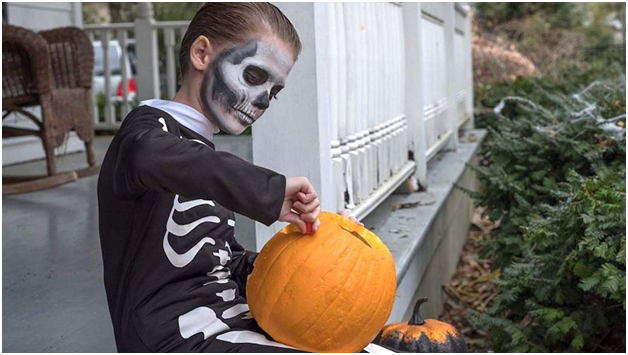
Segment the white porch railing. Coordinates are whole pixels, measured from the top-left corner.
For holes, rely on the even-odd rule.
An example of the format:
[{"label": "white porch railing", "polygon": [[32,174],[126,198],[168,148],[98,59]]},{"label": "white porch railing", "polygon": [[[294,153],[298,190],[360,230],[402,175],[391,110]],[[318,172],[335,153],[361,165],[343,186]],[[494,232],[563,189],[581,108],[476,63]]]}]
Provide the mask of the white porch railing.
[{"label": "white porch railing", "polygon": [[[377,206],[409,176],[413,176],[426,188],[427,162],[443,148],[457,149],[458,127],[472,126],[472,86],[468,6],[449,3],[276,3],[295,26],[303,43],[303,51],[279,100],[253,128],[253,156],[256,163],[284,173],[288,176],[306,175],[319,192],[323,210],[339,211],[348,207],[359,218],[364,217]],[[271,229],[260,226],[256,229],[258,249],[282,226]]]},{"label": "white porch railing", "polygon": [[[473,126],[473,100],[469,5],[457,3],[276,3],[296,28],[301,38],[303,50],[279,99],[253,128],[253,157],[255,163],[291,176],[307,176],[318,191],[324,210],[339,211],[348,207],[359,218],[366,216],[411,175],[426,189],[427,162],[444,148],[457,149],[459,128]],[[96,129],[117,129],[122,119],[139,100],[159,97],[172,98],[176,92],[178,46],[189,22],[157,22],[153,19],[151,3],[138,3],[138,20],[133,23],[106,25],[88,25],[84,28],[93,40],[100,40],[104,57],[104,97],[95,97],[94,113]],[[119,76],[112,75],[108,52],[112,49],[110,39],[117,39],[121,51]],[[256,227],[257,247],[261,248],[280,226],[271,229]],[[133,43],[137,57],[137,72],[134,77],[127,67],[128,45]],[[132,93],[129,78],[135,81],[136,93]],[[111,94],[118,84],[120,93]]]},{"label": "white porch railing", "polygon": [[[335,187],[336,210],[366,206],[362,203],[374,191],[407,163],[407,127],[403,109],[404,99],[404,55],[401,5],[390,3],[330,3],[325,6],[328,33],[325,47],[321,49],[327,57],[326,64],[319,74],[327,76],[321,99],[327,100],[325,116],[330,118],[333,183]],[[368,211],[356,211],[359,216]]]},{"label": "white porch railing", "polygon": [[[120,128],[122,120],[140,100],[162,97],[162,85],[164,90],[163,97],[169,99],[175,96],[177,88],[177,71],[178,47],[190,21],[178,21],[156,22],[153,18],[151,3],[138,3],[138,19],[133,23],[121,23],[101,25],[85,25],[84,29],[92,41],[100,45],[102,49],[103,81],[102,90],[97,89],[100,85],[93,85],[95,130]],[[137,71],[135,77],[131,71],[129,51],[134,45],[137,58]],[[112,72],[111,58],[120,60],[116,65],[120,70],[120,74]],[[111,54],[112,49],[120,53],[115,55]],[[99,76],[95,76],[95,81],[100,80]]]}]

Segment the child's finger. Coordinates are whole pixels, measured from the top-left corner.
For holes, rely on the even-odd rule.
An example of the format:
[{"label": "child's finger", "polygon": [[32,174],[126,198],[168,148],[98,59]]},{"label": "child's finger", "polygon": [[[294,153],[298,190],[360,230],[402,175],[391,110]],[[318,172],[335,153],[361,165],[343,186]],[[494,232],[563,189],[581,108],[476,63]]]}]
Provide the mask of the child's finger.
[{"label": "child's finger", "polygon": [[320,226],[321,223],[319,219],[318,219],[313,223],[312,227],[312,231],[315,232],[317,231]]},{"label": "child's finger", "polygon": [[351,221],[362,226],[364,226],[364,224],[358,220],[353,216],[351,214],[349,210],[346,209],[342,211],[339,214],[347,218]]},{"label": "child's finger", "polygon": [[300,201],[307,204],[308,203],[312,202],[313,200],[317,198],[317,196],[315,192],[313,190],[312,192],[305,194],[307,193],[299,192],[298,191],[297,196],[299,200]]},{"label": "child's finger", "polygon": [[293,212],[289,212],[288,214],[284,215],[281,219],[282,222],[286,222],[295,224],[298,226],[302,233],[306,233],[306,224],[304,220],[297,213]]},{"label": "child's finger", "polygon": [[319,207],[315,207],[317,208],[313,211],[309,213],[302,213],[300,216],[300,218],[307,222],[314,222],[317,220],[320,213],[320,209]]},{"label": "child's finger", "polygon": [[349,220],[353,222],[362,226],[364,226],[364,224],[358,220],[353,216],[349,216]]},{"label": "child's finger", "polygon": [[317,198],[309,203],[306,204],[299,201],[298,201],[293,204],[293,208],[301,213],[308,213],[313,212],[316,208],[320,206],[320,202]]}]

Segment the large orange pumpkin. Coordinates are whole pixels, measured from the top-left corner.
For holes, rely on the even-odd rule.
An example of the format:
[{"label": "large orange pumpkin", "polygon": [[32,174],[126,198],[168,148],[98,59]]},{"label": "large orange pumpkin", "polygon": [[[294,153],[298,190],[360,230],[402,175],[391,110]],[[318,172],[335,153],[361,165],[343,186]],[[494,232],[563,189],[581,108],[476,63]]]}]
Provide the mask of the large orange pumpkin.
[{"label": "large orange pumpkin", "polygon": [[340,215],[324,212],[320,216],[321,224],[316,233],[303,235],[296,225],[290,225],[280,231],[263,247],[254,264],[254,270],[249,278],[247,286],[247,300],[252,314],[260,326],[277,341],[305,350],[315,352],[356,352],[361,350],[376,336],[390,315],[395,297],[396,287],[396,274],[393,258],[386,246],[372,232]]}]

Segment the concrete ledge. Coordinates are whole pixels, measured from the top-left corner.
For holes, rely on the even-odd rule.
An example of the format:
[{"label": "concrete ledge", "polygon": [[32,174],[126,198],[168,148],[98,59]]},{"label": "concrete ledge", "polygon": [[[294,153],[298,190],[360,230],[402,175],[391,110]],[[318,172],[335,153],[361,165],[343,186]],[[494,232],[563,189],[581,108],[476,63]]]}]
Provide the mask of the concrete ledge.
[{"label": "concrete ledge", "polygon": [[[473,202],[467,194],[453,186],[457,184],[471,190],[477,190],[478,183],[472,170],[465,165],[473,161],[482,141],[486,135],[486,130],[468,130],[460,138],[458,152],[448,151],[438,153],[428,164],[427,191],[404,195],[393,195],[362,222],[387,244],[396,262],[398,287],[396,300],[389,322],[397,322],[408,318],[414,302],[418,297],[428,297],[431,301],[423,306],[424,316],[435,317],[440,313],[441,303],[441,286],[447,283],[454,271],[470,224],[473,210]],[[391,211],[391,207],[396,204],[419,202],[416,207]]]}]

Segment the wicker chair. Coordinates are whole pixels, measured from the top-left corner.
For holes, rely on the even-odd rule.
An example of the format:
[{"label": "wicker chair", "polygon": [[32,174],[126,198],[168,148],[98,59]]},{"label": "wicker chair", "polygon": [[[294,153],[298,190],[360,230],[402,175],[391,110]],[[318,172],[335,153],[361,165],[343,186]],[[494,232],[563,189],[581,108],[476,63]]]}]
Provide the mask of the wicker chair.
[{"label": "wicker chair", "polygon": [[[31,135],[41,137],[46,156],[47,176],[40,177],[16,178],[3,177],[3,194],[31,191],[59,185],[98,172],[92,146],[94,134],[91,100],[91,91],[94,56],[92,43],[84,32],[77,28],[67,27],[36,33],[24,28],[3,24],[2,31],[2,98],[3,121],[9,114],[14,112],[22,114],[34,122],[38,129],[32,129],[3,125],[3,138]],[[85,143],[88,167],[80,170],[57,174],[56,169],[54,148],[61,146],[70,130],[75,130],[77,134]],[[41,106],[41,120],[25,109],[34,106]]]}]

